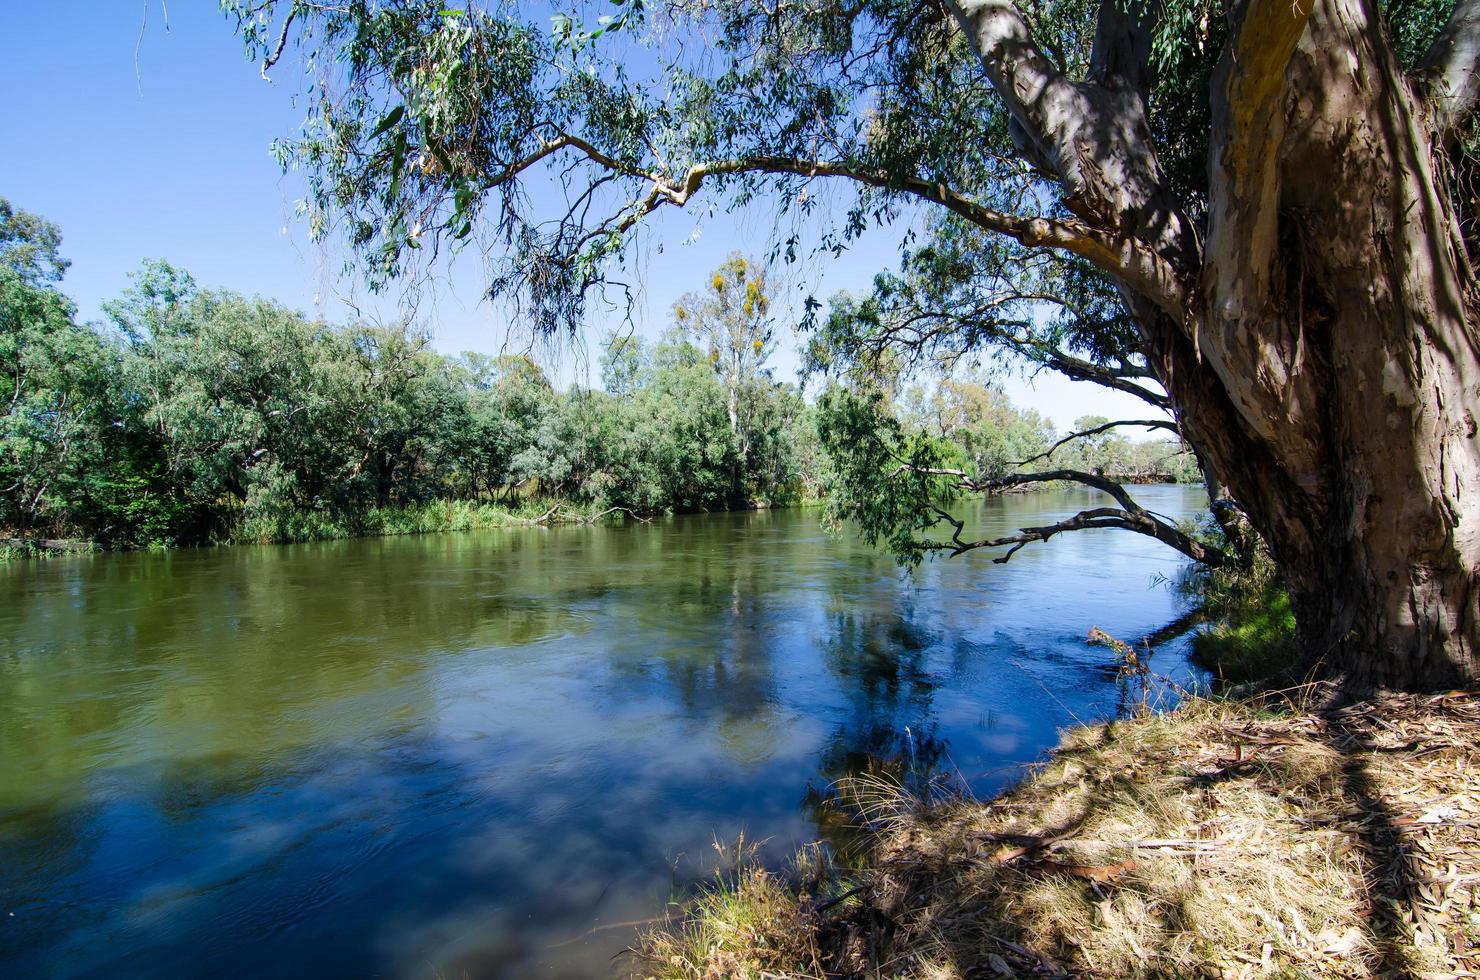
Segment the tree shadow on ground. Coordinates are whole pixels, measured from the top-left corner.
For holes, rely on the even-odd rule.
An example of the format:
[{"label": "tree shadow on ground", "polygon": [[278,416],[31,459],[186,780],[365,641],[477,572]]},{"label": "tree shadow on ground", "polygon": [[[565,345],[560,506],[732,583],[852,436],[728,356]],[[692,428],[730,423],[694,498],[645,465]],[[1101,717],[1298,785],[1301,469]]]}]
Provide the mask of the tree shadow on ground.
[{"label": "tree shadow on ground", "polygon": [[1480,743],[1480,696],[1458,693],[1429,698],[1390,695],[1340,707],[1284,702],[1196,702],[1175,714],[1071,731],[1054,757],[1012,791],[988,803],[961,800],[911,812],[878,832],[873,869],[856,879],[855,895],[820,912],[815,920],[828,976],[979,975],[1188,976],[1407,976],[1474,971],[1479,964],[1480,807],[1472,776]]}]

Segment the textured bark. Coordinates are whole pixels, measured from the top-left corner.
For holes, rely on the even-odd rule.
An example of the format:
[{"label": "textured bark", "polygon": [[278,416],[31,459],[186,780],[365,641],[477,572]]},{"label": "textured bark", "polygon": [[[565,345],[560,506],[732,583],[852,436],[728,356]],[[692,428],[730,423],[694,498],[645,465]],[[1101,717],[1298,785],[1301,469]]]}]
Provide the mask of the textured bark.
[{"label": "textured bark", "polygon": [[1445,143],[1451,142],[1473,112],[1480,95],[1480,0],[1458,0],[1449,20],[1434,42],[1424,60],[1421,70],[1432,109],[1431,116],[1435,131]]},{"label": "textured bark", "polygon": [[[1174,196],[1165,189],[1152,143],[1140,82],[1145,68],[1131,52],[1142,52],[1133,37],[1143,32],[1136,18],[1103,11],[1122,31],[1100,33],[1095,52],[1103,59],[1089,81],[1072,82],[1034,45],[1024,20],[1011,0],[948,0],[949,7],[981,58],[986,73],[1011,113],[1020,148],[1031,162],[1060,180],[1068,207],[1082,219],[1101,227],[1135,231],[1135,237],[1155,252],[1176,263],[1194,263],[1196,236]],[[1134,69],[1136,75],[1129,81],[1123,73]]]},{"label": "textured bark", "polygon": [[[1265,131],[1281,138],[1247,147],[1228,137],[1214,158],[1208,256],[1201,279],[1205,299],[1201,347],[1237,408],[1245,437],[1268,448],[1277,468],[1229,479],[1240,499],[1261,499],[1251,515],[1265,532],[1290,583],[1305,651],[1361,684],[1420,688],[1474,683],[1480,676],[1480,447],[1475,413],[1480,410],[1480,349],[1475,326],[1475,284],[1455,217],[1437,179],[1431,115],[1397,65],[1372,3],[1330,0],[1317,5],[1284,68],[1281,118],[1270,118]],[[1226,137],[1249,117],[1237,90],[1240,69],[1229,64],[1215,98],[1216,119]]]},{"label": "textured bark", "polygon": [[1144,353],[1170,394],[1183,431],[1217,484],[1226,487],[1270,546],[1290,585],[1305,654],[1362,686],[1425,688],[1480,683],[1480,340],[1476,280],[1456,215],[1443,186],[1449,141],[1474,110],[1480,22],[1476,3],[1462,0],[1422,70],[1411,80],[1399,69],[1373,0],[1248,0],[1238,11],[1214,83],[1206,241],[1202,241],[1162,184],[1145,122],[1143,21],[1108,11],[1096,38],[1096,67],[1084,82],[1068,81],[1037,50],[1010,2],[959,2],[953,10],[1024,135],[1025,153],[1058,181],[1081,219],[1126,232],[1177,267],[1189,293],[1181,305],[1150,298],[1122,279],[1122,294],[1141,331]]}]

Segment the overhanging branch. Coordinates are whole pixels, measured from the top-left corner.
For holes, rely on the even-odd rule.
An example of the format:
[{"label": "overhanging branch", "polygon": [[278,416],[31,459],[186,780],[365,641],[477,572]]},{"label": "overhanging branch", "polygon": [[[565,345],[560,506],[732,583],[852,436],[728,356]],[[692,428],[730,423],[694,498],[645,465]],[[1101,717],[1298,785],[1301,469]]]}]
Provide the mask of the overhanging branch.
[{"label": "overhanging branch", "polygon": [[937,182],[891,174],[852,163],[760,155],[695,163],[678,177],[641,168],[608,155],[584,139],[562,132],[519,160],[484,178],[491,187],[508,182],[560,150],[574,150],[601,168],[643,181],[648,185],[647,193],[629,203],[607,226],[620,234],[663,205],[685,206],[709,178],[751,173],[800,176],[804,178],[841,177],[874,189],[904,194],[939,205],[984,230],[1010,237],[1028,247],[1046,247],[1071,252],[1130,285],[1174,317],[1181,318],[1185,307],[1185,288],[1172,264],[1148,245],[1127,234],[1104,231],[1081,220],[1018,215],[988,207]]},{"label": "overhanging branch", "polygon": [[841,177],[881,190],[901,192],[942,206],[978,227],[1013,238],[1025,246],[1057,248],[1080,256],[1102,270],[1128,283],[1173,316],[1181,317],[1185,307],[1184,287],[1171,262],[1131,235],[1105,232],[1082,221],[1017,215],[989,208],[951,190],[943,184],[911,177],[902,179],[884,172],[845,163],[758,156],[733,160],[697,164],[690,168],[681,184],[654,183],[665,201],[682,207],[708,176],[755,172],[815,177]]},{"label": "overhanging branch", "polygon": [[934,516],[930,524],[948,523],[953,529],[952,537],[946,542],[918,542],[919,550],[944,552],[953,556],[983,548],[1008,547],[1007,551],[993,560],[997,563],[1005,563],[1024,546],[1035,541],[1046,541],[1058,534],[1070,531],[1109,528],[1127,530],[1154,538],[1195,561],[1213,568],[1226,566],[1231,559],[1222,550],[1199,541],[1140,506],[1122,485],[1097,474],[1068,469],[1016,474],[984,480],[974,480],[960,470],[923,468],[902,465],[899,470],[955,478],[963,490],[997,492],[1010,487],[1061,481],[1080,483],[1110,495],[1120,506],[1087,509],[1054,524],[1020,528],[1017,534],[974,540],[964,538],[964,523],[934,504],[928,506]]},{"label": "overhanging branch", "polygon": [[1045,358],[1045,365],[1075,380],[1092,382],[1134,396],[1157,408],[1171,410],[1171,401],[1166,395],[1157,393],[1134,381],[1128,376],[1092,362],[1053,351]]}]

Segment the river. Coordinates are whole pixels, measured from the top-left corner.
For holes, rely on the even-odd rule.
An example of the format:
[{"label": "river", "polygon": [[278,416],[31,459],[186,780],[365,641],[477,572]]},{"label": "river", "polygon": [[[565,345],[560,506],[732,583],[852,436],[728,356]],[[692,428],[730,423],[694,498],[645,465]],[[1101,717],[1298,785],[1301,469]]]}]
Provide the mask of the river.
[{"label": "river", "polygon": [[[819,837],[816,803],[832,780],[874,755],[921,758],[989,794],[1055,742],[1058,726],[1113,715],[1121,698],[1108,650],[1084,643],[1091,625],[1131,640],[1175,618],[1178,603],[1158,578],[1176,573],[1181,558],[1152,540],[1116,530],[1074,533],[1025,548],[1004,566],[982,553],[928,563],[913,576],[848,535],[830,535],[810,509],[678,517],[618,527],[554,527],[342,542],[80,557],[0,566],[0,976],[602,977],[643,920],[712,865],[714,839],[763,841],[770,860]],[[1087,492],[1036,492],[971,504],[975,531],[994,534],[1052,521],[1100,500]],[[1200,487],[1137,487],[1144,505],[1174,519],[1197,515],[1207,503]],[[1193,677],[1182,643],[1159,649],[1152,667],[1185,683]]]}]

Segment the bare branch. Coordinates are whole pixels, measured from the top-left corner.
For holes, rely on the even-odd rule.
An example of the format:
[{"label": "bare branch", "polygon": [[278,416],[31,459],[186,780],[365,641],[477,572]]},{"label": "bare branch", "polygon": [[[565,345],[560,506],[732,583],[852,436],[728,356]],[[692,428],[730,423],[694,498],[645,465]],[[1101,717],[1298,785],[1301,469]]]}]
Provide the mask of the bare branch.
[{"label": "bare branch", "polygon": [[[621,513],[641,523],[651,523],[651,518],[645,518],[632,509],[622,506],[612,506],[600,512],[584,516],[573,512],[573,518],[564,523],[582,523],[590,525],[596,523],[603,518],[614,513]],[[562,510],[571,512],[570,508],[560,501],[539,517],[522,521],[521,523],[532,525],[542,525],[548,523]]]},{"label": "bare branch", "polygon": [[1431,45],[1419,68],[1419,75],[1428,79],[1428,95],[1436,131],[1445,145],[1452,141],[1472,116],[1480,99],[1480,0],[1458,0],[1448,20]]},{"label": "bare branch", "polygon": [[1176,424],[1169,420],[1121,420],[1109,422],[1103,425],[1081,431],[1071,433],[1056,442],[1044,452],[1019,462],[1009,464],[1015,466],[1024,466],[1050,457],[1057,449],[1074,440],[1099,434],[1118,427],[1132,427],[1161,428],[1180,435],[1180,430]]},{"label": "bare branch", "polygon": [[1194,560],[1214,568],[1221,567],[1228,561],[1223,551],[1201,544],[1170,525],[1148,514],[1138,514],[1112,507],[1087,509],[1062,521],[1050,525],[1021,528],[1018,534],[971,541],[961,540],[961,524],[952,518],[946,521],[957,527],[952,540],[944,543],[928,542],[919,545],[924,550],[946,551],[953,556],[981,548],[1008,547],[1005,553],[993,559],[995,563],[1006,563],[1027,544],[1050,539],[1058,534],[1071,531],[1099,529],[1119,529],[1131,531],[1155,538]]},{"label": "bare branch", "polygon": [[1126,510],[1141,513],[1147,513],[1133,499],[1122,485],[1104,476],[1079,470],[1064,468],[1046,471],[1010,474],[977,482],[975,489],[991,492],[999,492],[1010,487],[1060,481],[1080,483],[1101,491],[1112,497]]},{"label": "bare branch", "polygon": [[268,75],[268,71],[273,68],[280,59],[284,51],[289,38],[290,30],[298,12],[295,5],[287,15],[277,41],[273,49],[264,56],[260,71],[261,78],[265,81],[271,81]]},{"label": "bare branch", "polygon": [[1058,534],[1069,531],[1108,528],[1128,530],[1154,538],[1192,559],[1213,568],[1225,567],[1231,560],[1222,550],[1199,541],[1141,507],[1122,485],[1097,474],[1067,469],[1018,474],[985,480],[973,480],[960,470],[919,468],[903,465],[900,470],[955,478],[964,490],[997,492],[1009,487],[1061,481],[1080,483],[1101,491],[1112,497],[1120,506],[1087,509],[1052,525],[1020,528],[1018,534],[978,540],[963,539],[964,523],[937,506],[929,505],[935,516],[932,524],[949,523],[954,529],[948,542],[922,542],[917,545],[921,550],[946,552],[953,556],[981,548],[1008,547],[1007,551],[993,561],[1006,564],[1016,552],[1029,543],[1048,540]]}]

